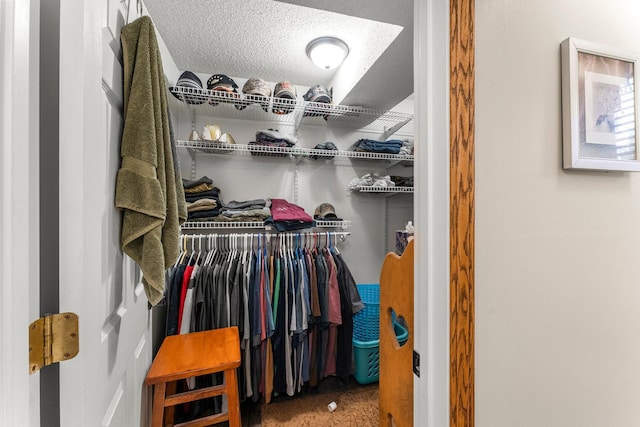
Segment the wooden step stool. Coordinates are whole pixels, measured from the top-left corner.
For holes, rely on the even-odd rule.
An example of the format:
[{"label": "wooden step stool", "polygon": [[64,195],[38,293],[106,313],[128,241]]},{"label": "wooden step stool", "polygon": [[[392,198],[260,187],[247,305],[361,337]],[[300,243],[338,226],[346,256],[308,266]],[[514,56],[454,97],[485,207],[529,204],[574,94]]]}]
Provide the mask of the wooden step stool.
[{"label": "wooden step stool", "polygon": [[[186,422],[175,426],[207,426],[229,420],[230,427],[241,427],[241,422],[236,368],[240,366],[241,357],[238,331],[237,326],[200,332],[165,337],[145,379],[145,385],[154,385],[152,427],[163,427],[163,419],[166,411],[165,425],[173,426],[175,405],[220,395],[227,394],[228,411]],[[224,384],[179,393],[175,393],[177,381],[189,378],[224,371]]]}]

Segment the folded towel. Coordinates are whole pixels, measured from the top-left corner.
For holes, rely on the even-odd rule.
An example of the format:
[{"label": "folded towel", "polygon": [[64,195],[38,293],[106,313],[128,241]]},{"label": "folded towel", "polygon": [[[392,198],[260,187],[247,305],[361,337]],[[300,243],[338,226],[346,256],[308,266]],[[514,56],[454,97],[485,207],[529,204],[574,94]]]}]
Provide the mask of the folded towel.
[{"label": "folded towel", "polygon": [[185,194],[189,194],[203,192],[211,190],[214,188],[213,184],[203,183],[196,186],[184,189]]},{"label": "folded towel", "polygon": [[220,193],[219,195],[219,190],[216,186],[214,189],[202,192],[194,193],[186,193],[185,196],[187,202],[194,202],[200,199],[205,198],[211,198],[216,199],[221,206],[219,199]]},{"label": "folded towel", "polygon": [[209,178],[206,176],[204,176],[196,180],[194,180],[182,179],[183,186],[186,190],[190,188],[195,187],[201,184],[213,184],[213,181]]},{"label": "folded towel", "polygon": [[213,209],[219,206],[216,199],[208,198],[203,198],[193,202],[187,204],[187,212],[193,212],[203,210]]},{"label": "folded towel", "polygon": [[255,200],[241,201],[237,201],[233,200],[229,202],[225,203],[224,207],[228,209],[240,209],[250,207],[252,208],[257,207],[268,207],[266,199],[253,199]]}]

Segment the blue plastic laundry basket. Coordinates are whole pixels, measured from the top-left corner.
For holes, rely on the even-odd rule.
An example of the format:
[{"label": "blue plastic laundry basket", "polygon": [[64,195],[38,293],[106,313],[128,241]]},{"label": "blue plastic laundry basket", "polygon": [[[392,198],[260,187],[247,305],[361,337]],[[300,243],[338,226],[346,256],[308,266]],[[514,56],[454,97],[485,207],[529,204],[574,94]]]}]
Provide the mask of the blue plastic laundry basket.
[{"label": "blue plastic laundry basket", "polygon": [[[357,287],[365,308],[354,315],[353,346],[355,365],[355,370],[354,377],[359,384],[366,384],[377,382],[379,377],[379,284],[358,284]],[[395,320],[395,315],[392,320],[397,339],[401,345],[405,343],[408,338],[408,330]]]}]

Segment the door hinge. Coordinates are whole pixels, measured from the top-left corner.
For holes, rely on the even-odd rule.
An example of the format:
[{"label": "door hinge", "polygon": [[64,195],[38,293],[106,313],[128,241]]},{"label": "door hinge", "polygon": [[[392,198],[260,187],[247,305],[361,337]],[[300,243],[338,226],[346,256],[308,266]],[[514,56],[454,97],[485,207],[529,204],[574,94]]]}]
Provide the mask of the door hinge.
[{"label": "door hinge", "polygon": [[420,354],[414,350],[413,353],[413,371],[416,376],[420,377]]},{"label": "door hinge", "polygon": [[29,327],[29,373],[32,374],[44,367],[62,361],[71,359],[77,355],[79,350],[78,317],[75,313],[70,312],[62,313],[44,316],[31,323]]}]

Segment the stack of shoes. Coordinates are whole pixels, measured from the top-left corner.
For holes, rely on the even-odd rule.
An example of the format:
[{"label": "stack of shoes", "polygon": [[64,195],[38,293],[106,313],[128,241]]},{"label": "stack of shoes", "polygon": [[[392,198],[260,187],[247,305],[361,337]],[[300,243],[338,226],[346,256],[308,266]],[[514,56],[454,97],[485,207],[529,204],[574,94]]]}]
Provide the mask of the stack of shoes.
[{"label": "stack of shoes", "polygon": [[190,180],[182,179],[187,204],[188,220],[210,220],[214,217],[220,214],[222,203],[220,199],[220,190],[213,185],[213,181],[209,178],[204,176],[197,180]]}]

